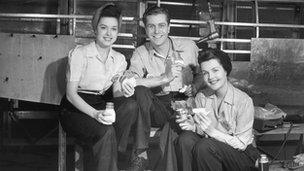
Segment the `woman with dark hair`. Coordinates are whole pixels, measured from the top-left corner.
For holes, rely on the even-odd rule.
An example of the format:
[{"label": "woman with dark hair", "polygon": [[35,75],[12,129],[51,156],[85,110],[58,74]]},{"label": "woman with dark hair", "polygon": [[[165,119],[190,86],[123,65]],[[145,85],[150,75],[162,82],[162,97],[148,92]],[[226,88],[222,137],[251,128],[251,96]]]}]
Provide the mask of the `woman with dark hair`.
[{"label": "woman with dark hair", "polygon": [[178,166],[179,170],[190,171],[190,170],[203,171],[207,170],[214,171],[220,171],[224,170],[231,171],[241,171],[255,169],[255,163],[259,155],[258,150],[251,145],[254,139],[253,133],[254,109],[252,100],[247,94],[236,88],[228,82],[227,78],[231,71],[232,65],[229,56],[225,53],[217,49],[209,49],[200,53],[198,59],[203,76],[204,82],[208,88],[198,93],[195,98],[195,104],[197,108],[204,108],[197,112],[187,120],[178,117],[176,121],[183,131],[175,141],[175,148],[177,156]]},{"label": "woman with dark hair", "polygon": [[118,170],[117,165],[117,147],[115,131],[112,125],[113,121],[113,116],[107,115],[104,111],[106,102],[113,100],[112,90],[109,88],[113,85],[115,93],[115,88],[118,83],[118,79],[123,73],[127,66],[124,55],[112,49],[112,45],[116,41],[121,21],[121,10],[115,5],[111,3],[98,8],[93,15],[92,24],[96,40],[86,45],[81,45],[77,46],[69,52],[67,69],[66,74],[67,84],[66,89],[66,93],[61,102],[62,113],[60,117],[60,121],[65,131],[77,139],[89,145],[92,149],[98,171],[114,171]]}]

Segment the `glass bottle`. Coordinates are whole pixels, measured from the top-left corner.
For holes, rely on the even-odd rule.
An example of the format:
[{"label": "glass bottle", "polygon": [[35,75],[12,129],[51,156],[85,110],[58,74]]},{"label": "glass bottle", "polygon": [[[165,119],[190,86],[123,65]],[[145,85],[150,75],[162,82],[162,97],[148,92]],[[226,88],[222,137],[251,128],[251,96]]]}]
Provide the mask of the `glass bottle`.
[{"label": "glass bottle", "polygon": [[107,118],[107,122],[108,120],[111,124],[115,122],[116,118],[116,114],[114,108],[114,103],[112,102],[107,102],[106,104],[106,108],[104,112],[104,114]]},{"label": "glass bottle", "polygon": [[259,160],[259,171],[269,171],[269,161],[266,155],[267,154],[261,154]]},{"label": "glass bottle", "polygon": [[179,52],[175,52],[173,56],[172,61],[173,64],[179,64],[183,67],[181,67],[181,71],[179,75],[173,79],[170,83],[171,89],[173,91],[179,91],[182,87],[183,89],[183,80],[182,71],[184,64],[184,62],[182,58],[181,57]]}]

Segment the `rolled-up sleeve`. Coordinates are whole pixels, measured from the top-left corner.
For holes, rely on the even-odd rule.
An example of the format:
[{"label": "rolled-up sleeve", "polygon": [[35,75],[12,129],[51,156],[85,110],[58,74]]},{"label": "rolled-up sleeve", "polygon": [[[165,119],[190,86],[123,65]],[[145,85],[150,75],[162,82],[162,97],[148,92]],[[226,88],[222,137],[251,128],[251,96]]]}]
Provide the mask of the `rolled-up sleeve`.
[{"label": "rolled-up sleeve", "polygon": [[127,63],[124,56],[122,56],[121,59],[121,63],[119,64],[117,74],[120,76],[122,76],[127,67]]},{"label": "rolled-up sleeve", "polygon": [[199,49],[193,40],[192,42],[191,40],[191,47],[193,47],[192,52],[193,54],[192,55],[194,58],[196,66],[199,66],[198,62],[198,58],[196,57],[198,57]]},{"label": "rolled-up sleeve", "polygon": [[113,93],[114,97],[124,96],[123,95],[123,94],[121,90],[121,84],[119,80],[120,80],[120,78],[123,74],[127,67],[127,63],[124,56],[123,55],[120,61],[122,61],[117,68],[119,69],[117,71],[114,76],[115,77],[117,78],[112,78],[113,80]]},{"label": "rolled-up sleeve", "polygon": [[248,144],[252,143],[253,138],[253,134],[252,130],[254,119],[254,106],[251,98],[249,96],[239,107],[238,114],[237,112],[236,124],[235,135],[243,145],[244,143],[245,147],[246,148]]},{"label": "rolled-up sleeve", "polygon": [[130,66],[128,70],[135,74],[137,77],[142,78],[144,74],[144,65],[140,55],[137,49],[136,49],[133,54],[130,60]]},{"label": "rolled-up sleeve", "polygon": [[80,81],[83,70],[84,70],[85,58],[82,51],[79,47],[76,47],[70,51],[68,57],[68,62],[66,74],[66,80],[69,81]]}]

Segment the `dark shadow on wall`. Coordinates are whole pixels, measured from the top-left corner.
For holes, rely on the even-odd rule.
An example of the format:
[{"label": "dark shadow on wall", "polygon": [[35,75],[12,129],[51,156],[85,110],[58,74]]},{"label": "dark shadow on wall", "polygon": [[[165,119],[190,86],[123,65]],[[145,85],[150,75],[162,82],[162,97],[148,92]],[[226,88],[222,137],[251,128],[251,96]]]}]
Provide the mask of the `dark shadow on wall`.
[{"label": "dark shadow on wall", "polygon": [[65,76],[66,71],[67,61],[67,56],[63,57],[56,61],[49,64],[46,69],[45,71],[43,84],[43,88],[41,94],[41,102],[44,103],[56,104],[57,105],[59,104],[62,97],[65,93],[66,85],[66,79],[65,81],[66,75]]}]

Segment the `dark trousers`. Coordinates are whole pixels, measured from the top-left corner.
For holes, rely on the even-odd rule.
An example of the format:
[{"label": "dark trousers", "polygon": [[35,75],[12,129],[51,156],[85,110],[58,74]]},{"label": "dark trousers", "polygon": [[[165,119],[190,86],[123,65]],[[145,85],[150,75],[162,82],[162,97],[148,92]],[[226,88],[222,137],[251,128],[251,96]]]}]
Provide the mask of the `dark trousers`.
[{"label": "dark trousers", "polygon": [[131,98],[119,97],[115,98],[114,99],[115,108],[116,114],[116,122],[114,123],[114,127],[116,131],[116,136],[118,144],[118,151],[123,152],[127,149],[128,138],[130,134],[132,126],[137,122],[138,112],[139,114],[139,108],[135,100]]},{"label": "dark trousers", "polygon": [[[86,114],[83,113],[77,109],[64,97],[61,102],[62,112],[61,111],[60,121],[63,127],[67,134],[72,136],[83,143],[89,146],[93,152],[93,156],[96,164],[96,171],[117,171],[117,147],[115,131],[112,125],[105,125],[92,118]],[[96,109],[104,109],[106,101],[104,97],[100,96],[83,94],[79,94],[85,101]]]},{"label": "dark trousers", "polygon": [[245,151],[240,151],[222,142],[216,140],[212,138],[202,138],[197,134],[190,131],[183,131],[175,141],[175,148],[177,159],[178,170],[183,171],[189,171],[193,170],[198,171],[235,171],[256,170],[254,167],[256,159],[258,158],[259,154],[256,148],[251,145],[248,146]]},{"label": "dark trousers", "polygon": [[128,137],[130,134],[131,127],[133,127],[135,131],[134,134],[135,139],[134,148],[137,149],[147,149],[148,147],[150,131],[151,126],[154,127],[162,127],[169,119],[173,112],[171,105],[172,95],[170,94],[162,96],[156,96],[149,88],[142,86],[136,86],[134,95],[128,98],[124,98],[124,100],[114,100],[114,102],[117,102],[118,109],[116,111],[116,117],[117,117],[115,125],[117,134],[118,146],[119,151],[125,151],[127,146],[128,141]]}]

